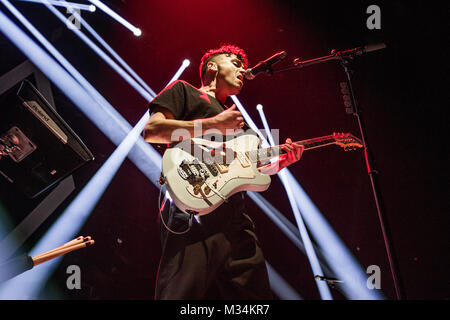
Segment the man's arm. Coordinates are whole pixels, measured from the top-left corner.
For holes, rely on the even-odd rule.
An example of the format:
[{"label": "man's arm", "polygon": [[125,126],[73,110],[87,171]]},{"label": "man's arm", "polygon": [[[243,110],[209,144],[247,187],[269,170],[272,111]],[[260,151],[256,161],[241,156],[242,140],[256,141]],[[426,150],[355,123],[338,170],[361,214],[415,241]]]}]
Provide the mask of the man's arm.
[{"label": "man's arm", "polygon": [[236,110],[236,106],[234,104],[233,106],[214,117],[189,121],[179,120],[175,120],[173,114],[165,108],[156,109],[145,125],[144,132],[144,140],[151,143],[170,143],[198,136],[203,135],[205,131],[212,129],[218,129],[223,135],[227,129],[237,129],[242,128],[244,124],[242,114]]}]

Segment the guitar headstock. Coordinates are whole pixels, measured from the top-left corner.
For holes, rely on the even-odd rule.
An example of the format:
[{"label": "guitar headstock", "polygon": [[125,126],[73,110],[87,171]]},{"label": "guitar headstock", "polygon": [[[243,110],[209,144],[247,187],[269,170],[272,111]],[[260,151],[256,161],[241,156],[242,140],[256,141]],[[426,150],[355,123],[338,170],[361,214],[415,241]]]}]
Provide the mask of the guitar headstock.
[{"label": "guitar headstock", "polygon": [[335,141],[334,143],[344,148],[345,152],[346,151],[356,150],[358,148],[362,148],[363,144],[361,140],[353,136],[352,134],[348,133],[333,133],[333,137]]}]

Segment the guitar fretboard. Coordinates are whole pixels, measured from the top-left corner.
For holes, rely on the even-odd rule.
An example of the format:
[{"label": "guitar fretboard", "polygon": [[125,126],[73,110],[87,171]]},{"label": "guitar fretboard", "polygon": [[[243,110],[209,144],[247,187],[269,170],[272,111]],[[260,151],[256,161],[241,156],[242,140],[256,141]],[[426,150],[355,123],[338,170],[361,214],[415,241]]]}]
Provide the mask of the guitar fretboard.
[{"label": "guitar fretboard", "polygon": [[[252,162],[262,161],[266,161],[272,158],[286,153],[282,148],[284,146],[282,145],[277,146],[259,149],[248,152],[248,156]],[[294,142],[304,146],[304,150],[308,150],[332,144],[334,144],[336,141],[332,134],[327,136],[310,139]]]}]

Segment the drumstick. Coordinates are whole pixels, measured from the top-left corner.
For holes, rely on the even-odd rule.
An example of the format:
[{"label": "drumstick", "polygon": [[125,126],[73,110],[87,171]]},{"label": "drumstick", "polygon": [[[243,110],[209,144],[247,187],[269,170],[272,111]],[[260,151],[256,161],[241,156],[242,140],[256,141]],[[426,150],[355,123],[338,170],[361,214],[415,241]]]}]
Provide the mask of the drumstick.
[{"label": "drumstick", "polygon": [[67,247],[62,248],[58,250],[53,250],[32,258],[34,266],[36,266],[42,263],[55,258],[62,255],[72,251],[80,249],[90,245],[92,245],[96,242],[93,240],[89,240],[89,241],[81,243]]},{"label": "drumstick", "polygon": [[[35,256],[35,258],[38,258],[43,255],[59,250],[59,249],[67,247],[78,244],[83,242],[85,238],[82,236],[80,236],[76,238],[56,248],[40,254]],[[90,240],[90,237],[88,237],[89,239],[87,240]]]},{"label": "drumstick", "polygon": [[31,258],[33,259],[33,265],[36,266],[40,264],[49,260],[53,259],[70,252],[87,246],[94,243],[93,239],[92,241],[65,248],[58,251],[53,252],[46,255],[43,255],[37,258],[35,257]]},{"label": "drumstick", "polygon": [[66,247],[77,244],[91,240],[91,238],[90,236],[84,237],[85,236],[80,236],[68,242],[61,246],[56,248],[57,249],[61,248]]},{"label": "drumstick", "polygon": [[48,251],[35,256],[34,258],[40,258],[45,255],[47,255],[51,253],[59,251],[61,249],[69,247],[91,240],[91,238],[90,236],[86,237],[81,236],[68,242],[52,250],[50,250]]}]

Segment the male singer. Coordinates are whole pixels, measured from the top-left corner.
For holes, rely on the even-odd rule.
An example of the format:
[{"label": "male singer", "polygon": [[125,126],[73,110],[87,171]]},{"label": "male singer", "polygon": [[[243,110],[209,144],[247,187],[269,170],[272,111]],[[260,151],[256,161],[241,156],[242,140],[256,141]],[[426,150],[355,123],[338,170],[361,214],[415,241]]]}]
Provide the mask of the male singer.
[{"label": "male singer", "polygon": [[[161,228],[162,254],[157,279],[155,299],[272,299],[264,257],[256,236],[253,222],[245,212],[244,201],[244,192],[236,194],[210,214],[204,215],[189,228],[189,216],[171,204],[166,204],[163,210],[162,218],[165,226]],[[245,127],[244,119],[234,104],[227,108],[226,103],[229,96],[238,94],[242,88],[248,63],[246,53],[239,47],[232,45],[223,45],[219,48],[210,50],[205,53],[200,62],[201,87],[198,89],[183,81],[175,81],[160,93],[149,105],[151,116],[144,129],[145,141],[152,143],[163,143],[167,144],[178,142],[178,136],[173,134],[175,130],[184,129],[192,137],[202,135],[206,130],[216,129],[224,134]],[[300,159],[304,148],[287,139],[283,148],[287,153],[280,156],[278,161],[258,168],[262,173],[271,175]]]}]

